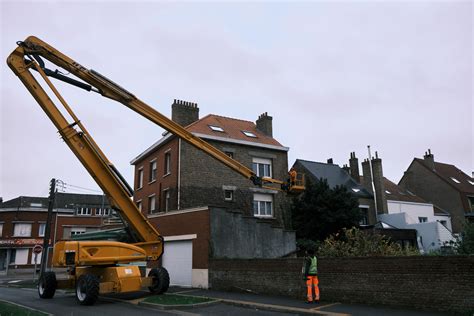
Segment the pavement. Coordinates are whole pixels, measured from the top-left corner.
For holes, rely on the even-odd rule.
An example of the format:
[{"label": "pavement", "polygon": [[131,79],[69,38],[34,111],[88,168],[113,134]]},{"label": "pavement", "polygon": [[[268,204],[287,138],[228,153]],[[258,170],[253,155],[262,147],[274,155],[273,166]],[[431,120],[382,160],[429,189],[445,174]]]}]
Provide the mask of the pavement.
[{"label": "pavement", "polygon": [[[176,287],[170,287],[167,293],[190,296],[205,297],[215,299],[217,303],[227,304],[257,310],[261,310],[278,313],[286,314],[309,315],[326,315],[335,316],[358,315],[410,316],[447,315],[446,313],[420,311],[418,310],[396,309],[391,307],[348,304],[340,302],[332,302],[324,301],[324,295],[322,292],[322,301],[316,304],[307,304],[304,300],[300,300],[288,297],[265,295],[242,291],[236,292],[228,292],[211,290]],[[101,299],[136,305],[140,305],[150,307],[154,307],[141,301],[152,294],[146,291],[101,296]],[[32,275],[14,275],[4,276],[0,275],[0,286],[6,287],[18,287],[27,286],[32,287]],[[205,308],[210,304],[197,304],[192,306],[182,307],[184,311],[192,308],[194,313]],[[166,309],[165,306],[156,305],[156,309]],[[173,309],[181,309],[177,305]]]}]

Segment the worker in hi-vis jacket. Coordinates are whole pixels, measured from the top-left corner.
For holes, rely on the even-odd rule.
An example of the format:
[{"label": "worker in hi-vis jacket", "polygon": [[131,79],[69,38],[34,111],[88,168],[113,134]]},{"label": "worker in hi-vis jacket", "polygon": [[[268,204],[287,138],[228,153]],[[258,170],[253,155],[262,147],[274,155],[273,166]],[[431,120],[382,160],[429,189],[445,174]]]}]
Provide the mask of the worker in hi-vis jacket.
[{"label": "worker in hi-vis jacket", "polygon": [[[314,251],[310,249],[307,251],[307,255],[304,262],[303,269],[303,275],[306,282],[307,288],[307,303],[315,303],[319,302],[320,297],[319,288],[318,286],[319,282],[317,274],[318,274],[317,263],[317,258],[315,255]],[[313,298],[313,285],[314,287],[314,301]]]}]

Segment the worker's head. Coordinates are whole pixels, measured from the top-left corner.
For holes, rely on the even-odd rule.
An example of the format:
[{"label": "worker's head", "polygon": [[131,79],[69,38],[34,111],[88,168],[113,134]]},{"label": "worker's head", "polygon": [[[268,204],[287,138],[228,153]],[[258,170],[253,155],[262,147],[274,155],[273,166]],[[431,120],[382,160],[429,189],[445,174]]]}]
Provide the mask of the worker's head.
[{"label": "worker's head", "polygon": [[308,248],[307,253],[309,256],[314,256],[315,253],[313,249],[309,249]]}]

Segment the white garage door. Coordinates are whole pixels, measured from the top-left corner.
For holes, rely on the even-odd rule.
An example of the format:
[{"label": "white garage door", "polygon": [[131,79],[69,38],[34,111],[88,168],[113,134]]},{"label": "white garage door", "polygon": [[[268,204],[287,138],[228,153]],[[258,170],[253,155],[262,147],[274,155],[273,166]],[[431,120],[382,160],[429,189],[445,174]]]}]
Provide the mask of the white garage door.
[{"label": "white garage door", "polygon": [[175,285],[191,287],[192,283],[192,241],[190,240],[178,241],[166,241],[165,243],[163,259],[163,266],[168,270],[170,277],[170,284]]}]

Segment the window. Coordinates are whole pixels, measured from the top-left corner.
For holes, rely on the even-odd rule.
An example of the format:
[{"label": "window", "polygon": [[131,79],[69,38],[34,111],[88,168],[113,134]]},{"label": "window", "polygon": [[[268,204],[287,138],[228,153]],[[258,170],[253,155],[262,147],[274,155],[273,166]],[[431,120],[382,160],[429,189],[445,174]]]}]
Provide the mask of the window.
[{"label": "window", "polygon": [[253,133],[249,131],[242,131],[242,132],[245,136],[253,138],[257,138],[257,136]]},{"label": "window", "polygon": [[38,236],[40,237],[44,237],[45,233],[46,224],[44,223],[40,223],[39,225]]},{"label": "window", "polygon": [[214,131],[220,132],[224,132],[223,128],[219,127],[220,126],[208,125],[211,130]]},{"label": "window", "polygon": [[419,221],[419,223],[424,223],[428,221],[428,218],[426,217],[418,217]]},{"label": "window", "polygon": [[171,157],[171,153],[170,152],[166,152],[168,153],[165,153],[164,166],[164,175],[166,175],[170,174]]},{"label": "window", "polygon": [[163,191],[164,203],[164,211],[167,212],[169,211],[170,201],[170,194],[169,190],[165,190]]},{"label": "window", "polygon": [[225,201],[233,201],[233,193],[235,193],[231,190],[224,190],[224,195]]},{"label": "window", "polygon": [[157,174],[157,161],[155,160],[150,162],[150,169],[149,182],[152,182],[156,180]]},{"label": "window", "polygon": [[84,227],[74,227],[70,229],[72,230],[71,231],[70,235],[71,237],[77,235],[84,234],[86,232],[86,228]]},{"label": "window", "polygon": [[229,151],[225,151],[224,153],[231,158],[234,158],[234,153]]},{"label": "window", "polygon": [[362,216],[361,221],[360,219],[359,225],[368,225],[368,216],[369,206],[367,205],[359,205],[359,209]]},{"label": "window", "polygon": [[138,179],[137,184],[137,188],[139,189],[143,187],[143,183],[144,173],[143,168],[142,168],[138,170],[137,181]]},{"label": "window", "polygon": [[108,208],[97,208],[96,211],[96,215],[101,216],[108,216],[110,213],[110,209]]},{"label": "window", "polygon": [[474,212],[474,197],[472,196],[468,196],[468,198],[467,196],[470,208],[470,212]]},{"label": "window", "polygon": [[468,180],[467,179],[468,183],[471,183],[469,184],[474,185],[474,181]]},{"label": "window", "polygon": [[447,227],[447,221],[445,220],[439,220],[438,222],[444,226]]},{"label": "window", "polygon": [[252,168],[256,175],[260,177],[267,177],[271,178],[272,176],[272,169],[271,160],[269,159],[257,158],[253,158],[252,161]]},{"label": "window", "polygon": [[0,237],[2,237],[3,233],[3,223],[0,223]]},{"label": "window", "polygon": [[254,216],[263,217],[272,217],[273,215],[273,209],[272,205],[273,199],[272,195],[266,194],[261,194],[255,193],[254,195],[253,206]]},{"label": "window", "polygon": [[139,211],[142,211],[142,201],[140,200],[141,201],[137,201],[136,204]]},{"label": "window", "polygon": [[458,184],[461,182],[457,179],[453,177],[451,177],[451,180]]},{"label": "window", "polygon": [[155,212],[156,210],[156,200],[155,195],[151,195],[153,196],[149,196],[148,201],[148,206],[149,212],[150,214]]},{"label": "window", "polygon": [[91,215],[91,209],[87,207],[82,207],[77,209],[77,215]]},{"label": "window", "polygon": [[29,237],[31,236],[31,232],[32,224],[28,223],[15,223],[14,226],[14,237]]},{"label": "window", "polygon": [[19,264],[17,265],[23,264],[27,264],[28,255],[29,249],[13,249],[11,250],[10,259],[10,264]]}]

